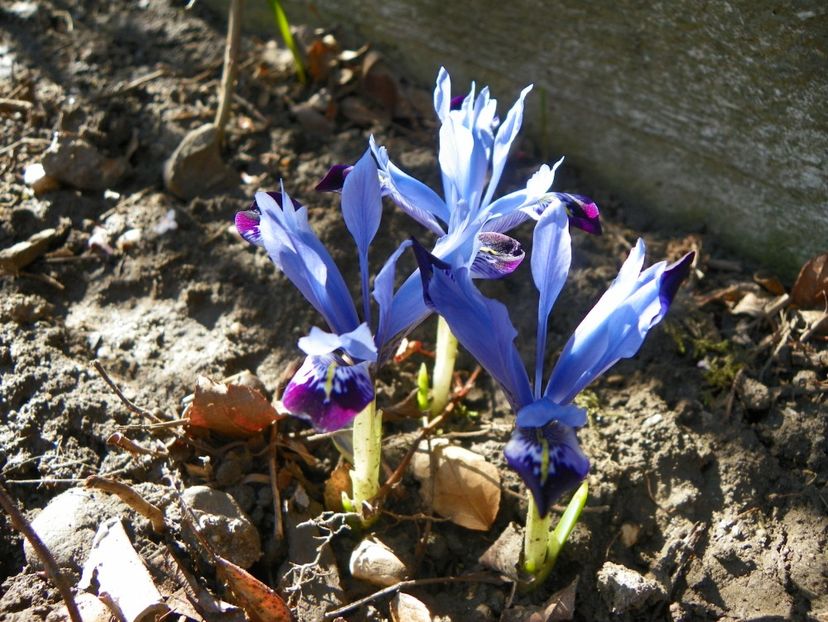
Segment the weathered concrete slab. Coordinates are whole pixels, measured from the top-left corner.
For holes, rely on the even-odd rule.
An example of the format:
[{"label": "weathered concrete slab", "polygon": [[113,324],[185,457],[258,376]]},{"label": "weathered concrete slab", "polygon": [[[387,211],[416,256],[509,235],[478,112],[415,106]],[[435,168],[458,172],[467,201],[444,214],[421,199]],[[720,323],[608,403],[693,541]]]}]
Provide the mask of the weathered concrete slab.
[{"label": "weathered concrete slab", "polygon": [[[530,82],[546,92],[547,116],[553,151],[565,155],[596,185],[618,194],[633,208],[646,210],[659,220],[683,226],[701,223],[736,251],[790,274],[809,256],[828,247],[828,7],[822,0],[787,3],[758,0],[700,3],[689,0],[644,3],[631,0],[515,0],[511,2],[422,0],[285,0],[292,21],[341,26],[372,42],[424,84],[430,84],[443,63],[460,86],[472,79],[491,85],[503,103],[511,102],[521,86]],[[265,0],[247,0],[248,16],[260,30],[272,24]],[[536,92],[530,101],[529,122],[537,132],[541,97]]]}]

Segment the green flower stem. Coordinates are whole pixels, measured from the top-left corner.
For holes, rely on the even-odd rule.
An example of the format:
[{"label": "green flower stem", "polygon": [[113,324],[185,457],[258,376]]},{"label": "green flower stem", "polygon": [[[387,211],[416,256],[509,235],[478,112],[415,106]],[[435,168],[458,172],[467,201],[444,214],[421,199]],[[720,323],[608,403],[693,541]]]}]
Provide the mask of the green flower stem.
[{"label": "green flower stem", "polygon": [[437,415],[443,411],[448,404],[450,396],[454,369],[458,346],[457,340],[451,331],[447,323],[442,317],[438,317],[435,363],[433,371],[433,382],[431,411],[432,415]]},{"label": "green flower stem", "polygon": [[363,502],[372,500],[379,491],[379,474],[381,458],[382,424],[382,411],[376,409],[376,399],[354,418],[353,429],[353,468],[350,472],[353,496],[352,500],[354,511],[361,513]]},{"label": "green flower stem", "polygon": [[548,552],[548,544],[550,540],[551,512],[541,519],[533,496],[530,491],[524,538],[524,568],[531,576],[537,576],[546,563]]},{"label": "green flower stem", "polygon": [[526,526],[524,537],[524,570],[533,577],[530,589],[543,583],[552,570],[563,547],[578,520],[585,505],[588,495],[588,486],[585,480],[577,490],[570,501],[554,530],[550,532],[551,518],[551,512],[544,518],[540,517],[532,495],[529,493],[529,503]]},{"label": "green flower stem", "polygon": [[578,521],[587,499],[588,495],[588,483],[584,481],[577,490],[570,501],[560,520],[549,538],[548,547],[547,563],[554,566],[558,556],[564,545]]}]

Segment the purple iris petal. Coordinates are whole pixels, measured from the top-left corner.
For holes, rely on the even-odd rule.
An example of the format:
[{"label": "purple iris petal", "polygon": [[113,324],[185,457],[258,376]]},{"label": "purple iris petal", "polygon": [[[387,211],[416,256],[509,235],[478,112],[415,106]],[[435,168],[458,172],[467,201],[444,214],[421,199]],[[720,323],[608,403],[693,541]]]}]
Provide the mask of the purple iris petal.
[{"label": "purple iris petal", "polygon": [[331,167],[315,188],[316,191],[323,192],[337,192],[341,191],[344,185],[345,179],[349,173],[353,170],[353,166],[345,164],[336,164]]},{"label": "purple iris petal", "polygon": [[466,96],[467,95],[458,95],[451,98],[450,103],[450,110],[459,110],[461,107]]},{"label": "purple iris petal", "polygon": [[479,249],[471,266],[471,274],[472,278],[492,279],[501,278],[510,274],[520,265],[525,255],[521,244],[516,240],[503,234],[495,232],[480,232],[477,237],[480,243]]},{"label": "purple iris petal", "polygon": [[566,208],[571,225],[591,234],[598,235],[602,233],[599,210],[597,206],[590,198],[583,195],[564,193],[551,193],[561,201]]},{"label": "purple iris petal", "polygon": [[238,232],[247,242],[263,248],[264,243],[261,237],[260,224],[260,212],[253,210],[245,210],[237,213],[235,217],[235,225]]},{"label": "purple iris petal", "polygon": [[695,252],[690,252],[676,262],[665,269],[662,279],[660,290],[660,298],[663,309],[663,313],[666,313],[682,281],[688,276],[695,256]]},{"label": "purple iris petal", "polygon": [[507,462],[521,477],[533,495],[539,514],[544,517],[549,511],[554,503],[561,495],[577,486],[588,474],[590,462],[579,446],[574,429],[558,421],[554,421],[543,427],[516,428],[504,451]]},{"label": "purple iris petal", "polygon": [[346,426],[373,400],[374,392],[367,362],[351,365],[340,363],[332,354],[307,357],[286,388],[282,397],[282,403],[291,414],[307,420],[320,432],[335,431]]}]

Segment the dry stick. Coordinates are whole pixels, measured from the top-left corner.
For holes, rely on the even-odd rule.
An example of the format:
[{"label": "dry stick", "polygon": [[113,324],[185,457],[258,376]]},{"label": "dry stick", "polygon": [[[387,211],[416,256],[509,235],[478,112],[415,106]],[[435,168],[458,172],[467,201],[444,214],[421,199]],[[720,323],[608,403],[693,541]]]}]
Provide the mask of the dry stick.
[{"label": "dry stick", "polygon": [[269,476],[272,493],[274,513],[275,517],[274,524],[274,536],[278,542],[284,539],[284,531],[282,514],[280,493],[278,485],[278,471],[277,450],[278,428],[278,421],[274,421],[271,427],[271,433],[269,445]]},{"label": "dry stick", "polygon": [[232,94],[236,77],[238,52],[240,40],[240,34],[243,0],[231,0],[228,19],[228,27],[224,59],[224,65],[219,95],[218,108],[214,124],[216,128],[217,141],[220,146],[223,142],[225,127],[229,118],[230,110],[233,97]]},{"label": "dry stick", "polygon": [[129,410],[140,415],[151,419],[157,423],[161,423],[163,421],[148,410],[140,407],[128,399],[110,377],[100,362],[96,359],[92,364],[96,370]]},{"label": "dry stick", "polygon": [[9,516],[12,524],[29,542],[44,565],[47,572],[58,589],[66,606],[69,617],[73,622],[83,622],[72,593],[54,558],[48,548],[39,537],[4,487],[0,483],[0,505]]},{"label": "dry stick", "polygon": [[324,613],[323,620],[330,620],[379,598],[392,594],[404,588],[440,584],[470,582],[500,584],[505,581],[498,576],[479,573],[462,576],[441,577],[409,580],[405,580],[377,591],[365,597],[338,609]]},{"label": "dry stick", "polygon": [[94,488],[116,495],[131,508],[149,520],[155,532],[161,534],[165,533],[166,529],[163,512],[156,506],[149,502],[130,486],[121,482],[98,476],[91,476],[85,479],[85,487]]}]

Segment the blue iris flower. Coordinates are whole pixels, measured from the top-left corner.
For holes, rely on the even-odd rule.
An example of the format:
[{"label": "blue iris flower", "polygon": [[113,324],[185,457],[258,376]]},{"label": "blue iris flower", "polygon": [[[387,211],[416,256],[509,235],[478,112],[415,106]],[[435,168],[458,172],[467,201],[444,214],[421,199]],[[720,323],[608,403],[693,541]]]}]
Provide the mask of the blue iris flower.
[{"label": "blue iris flower", "polygon": [[[468,268],[471,278],[499,278],[515,270],[524,257],[521,245],[505,233],[530,218],[538,215],[551,205],[563,206],[573,224],[591,233],[601,233],[597,206],[589,198],[579,195],[549,192],[559,161],[553,167],[543,164],[521,189],[498,198],[494,196],[502,176],[510,149],[522,125],[525,98],[532,87],[526,87],[501,123],[496,113],[497,101],[491,98],[487,86],[477,93],[473,83],[468,95],[452,97],[450,75],[441,67],[434,92],[434,107],[441,125],[439,133],[439,162],[444,193],[442,198],[429,187],[405,172],[391,161],[385,148],[370,139],[370,150],[377,164],[381,192],[411,217],[439,237],[431,253],[454,268]],[[423,302],[419,276],[415,273],[402,285],[392,301],[392,318],[380,340],[391,346],[409,329],[423,321],[431,312]],[[323,191],[339,191],[353,168],[342,164],[333,167],[316,188]]]},{"label": "blue iris flower", "polygon": [[[251,209],[237,213],[235,220],[237,230],[248,241],[265,249],[273,262],[298,289],[327,322],[330,332],[314,327],[298,344],[307,357],[287,386],[282,397],[282,403],[289,412],[308,420],[320,431],[332,431],[344,427],[374,399],[373,367],[379,362],[383,342],[372,335],[368,253],[369,247],[379,228],[382,206],[377,165],[367,150],[345,181],[342,191],[341,205],[344,221],[356,244],[361,278],[363,318],[361,322],[343,276],[327,250],[310,227],[306,208],[291,199],[283,189],[278,193],[259,192]],[[378,309],[377,334],[387,334],[386,326],[390,323],[396,261],[411,242],[404,242],[387,260],[375,278],[372,293]]]},{"label": "blue iris flower", "polygon": [[664,317],[681,282],[688,272],[693,258],[692,252],[670,266],[662,261],[644,270],[645,246],[641,239],[633,248],[615,280],[574,332],[561,353],[544,389],[542,384],[548,315],[565,282],[571,260],[571,240],[564,205],[548,205],[539,216],[533,208],[526,209],[529,216],[537,219],[533,235],[531,266],[534,283],[539,293],[535,380],[532,384],[514,343],[517,334],[504,304],[483,296],[472,282],[468,268],[451,266],[415,244],[422,281],[424,300],[446,320],[457,339],[500,384],[517,416],[515,430],[505,449],[506,461],[522,478],[532,493],[541,516],[545,516],[556,499],[584,479],[589,469],[589,461],[578,444],[576,430],[586,424],[586,412],[571,402],[577,394],[620,359],[633,356],[639,349],[648,331]]}]

